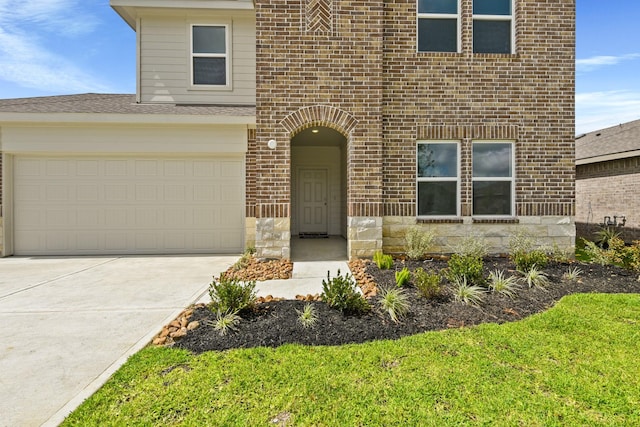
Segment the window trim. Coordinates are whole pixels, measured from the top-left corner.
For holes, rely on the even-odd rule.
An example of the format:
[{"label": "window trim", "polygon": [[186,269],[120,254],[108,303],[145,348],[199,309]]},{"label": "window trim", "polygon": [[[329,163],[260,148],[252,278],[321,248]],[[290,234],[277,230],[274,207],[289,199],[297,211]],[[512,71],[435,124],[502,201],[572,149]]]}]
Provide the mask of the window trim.
[{"label": "window trim", "polygon": [[[448,220],[461,218],[461,145],[462,145],[460,140],[417,140],[415,153],[416,193],[415,201],[416,205],[416,218],[419,220],[436,220],[441,219]],[[450,177],[420,177],[418,171],[418,162],[419,146],[428,144],[456,144],[456,154],[457,158],[456,173],[455,179]],[[456,182],[456,215],[419,215],[419,182],[453,182]]]},{"label": "window trim", "polygon": [[[457,53],[461,53],[462,38],[461,25],[462,16],[461,5],[462,0],[457,0],[457,14],[433,13],[419,13],[419,0],[416,0],[416,22],[415,26],[416,42],[416,53],[447,53],[452,54]],[[425,51],[419,50],[419,23],[420,19],[456,19],[456,38],[457,42],[456,51]]]},{"label": "window trim", "polygon": [[[229,22],[219,23],[202,23],[194,22],[189,24],[189,41],[190,45],[189,56],[189,88],[193,90],[232,90],[231,64],[232,60],[231,49],[232,44],[231,41],[231,25]],[[225,78],[226,82],[224,85],[198,84],[194,83],[194,58],[225,58]],[[225,30],[225,54],[215,53],[194,53],[194,40],[193,31],[194,27],[223,27]]]},{"label": "window trim", "polygon": [[[484,219],[514,219],[516,216],[516,188],[516,155],[515,151],[516,147],[516,140],[484,140],[471,140],[471,214],[472,218]],[[511,177],[481,177],[475,178],[473,170],[473,162],[474,144],[509,144],[511,147]],[[511,199],[510,214],[493,215],[487,215],[475,214],[473,210],[474,202],[474,182],[487,182],[489,181],[494,182],[511,182]]]},{"label": "window trim", "polygon": [[[515,0],[511,0],[511,15],[494,15],[476,14],[472,13],[472,38],[471,49],[474,55],[476,54],[481,55],[512,55],[516,54],[516,45],[515,10],[515,6],[516,8]],[[474,32],[473,27],[476,20],[483,21],[510,21],[511,33],[511,37],[510,44],[511,48],[509,53],[497,53],[475,52],[473,49],[474,42],[473,37]],[[472,0],[472,11],[473,9],[473,0]]]}]

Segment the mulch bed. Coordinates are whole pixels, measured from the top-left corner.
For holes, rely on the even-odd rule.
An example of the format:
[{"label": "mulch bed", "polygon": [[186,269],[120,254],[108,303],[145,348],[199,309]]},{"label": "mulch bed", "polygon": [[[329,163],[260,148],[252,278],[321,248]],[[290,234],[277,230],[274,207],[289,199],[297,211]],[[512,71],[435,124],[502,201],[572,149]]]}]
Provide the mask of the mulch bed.
[{"label": "mulch bed", "polygon": [[[307,345],[339,345],[385,339],[394,339],[422,332],[471,326],[488,322],[501,323],[519,320],[531,315],[548,309],[564,296],[575,293],[640,293],[640,283],[638,273],[611,266],[575,263],[565,264],[552,262],[543,270],[552,283],[545,289],[522,287],[514,299],[494,293],[487,293],[481,306],[475,307],[455,302],[446,284],[444,294],[436,300],[428,300],[420,297],[412,285],[405,289],[410,302],[410,313],[397,324],[378,305],[378,296],[369,297],[373,310],[361,316],[345,315],[321,302],[310,302],[314,307],[319,319],[314,328],[303,328],[298,319],[299,313],[308,302],[288,300],[259,303],[253,311],[244,314],[236,332],[223,336],[207,323],[215,319],[213,313],[205,307],[195,307],[190,321],[198,321],[201,326],[188,332],[173,345],[197,353],[237,348],[274,347],[289,343],[297,343]],[[366,274],[372,278],[379,287],[395,286],[394,272],[406,266],[412,271],[419,267],[436,271],[446,268],[446,261],[436,260],[418,262],[397,260],[393,269],[381,271],[372,263],[365,264]],[[511,275],[517,274],[512,263],[507,258],[486,258],[485,263],[485,278],[491,270],[503,270]],[[578,267],[583,271],[578,281],[566,281],[562,276],[571,267]],[[363,272],[354,272],[354,277],[363,276]]]}]

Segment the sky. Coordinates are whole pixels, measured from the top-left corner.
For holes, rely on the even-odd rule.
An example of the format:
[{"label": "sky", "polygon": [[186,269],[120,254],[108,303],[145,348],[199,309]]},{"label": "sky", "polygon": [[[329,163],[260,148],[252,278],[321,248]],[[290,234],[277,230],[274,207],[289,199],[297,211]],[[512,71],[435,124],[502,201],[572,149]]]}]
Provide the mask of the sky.
[{"label": "sky", "polygon": [[[135,93],[135,32],[110,8],[108,0],[0,0],[0,98],[14,98],[82,93]],[[640,18],[640,0],[576,0],[577,17],[576,50],[576,134],[589,132],[640,118],[640,30],[637,23]]]}]

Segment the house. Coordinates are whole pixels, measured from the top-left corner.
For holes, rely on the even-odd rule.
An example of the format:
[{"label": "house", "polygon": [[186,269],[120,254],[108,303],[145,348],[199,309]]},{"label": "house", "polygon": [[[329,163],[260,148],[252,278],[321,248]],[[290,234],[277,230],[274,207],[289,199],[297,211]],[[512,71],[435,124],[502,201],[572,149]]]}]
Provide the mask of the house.
[{"label": "house", "polygon": [[573,249],[575,235],[574,96],[575,0],[374,0],[366,2],[343,0],[111,0],[112,7],[137,32],[137,93],[133,95],[80,95],[0,101],[0,148],[2,155],[3,255],[235,252],[253,244],[261,257],[290,257],[292,235],[342,235],[350,256],[370,256],[377,250],[402,252],[404,231],[415,225],[437,233],[437,250],[445,251],[466,235],[484,235],[493,252],[505,252],[510,235],[524,229],[536,235],[542,244]]},{"label": "house", "polygon": [[615,227],[626,241],[640,240],[640,120],[639,120],[584,134],[576,138],[576,221],[577,235],[590,240],[594,240],[594,232],[598,231],[602,226]]}]

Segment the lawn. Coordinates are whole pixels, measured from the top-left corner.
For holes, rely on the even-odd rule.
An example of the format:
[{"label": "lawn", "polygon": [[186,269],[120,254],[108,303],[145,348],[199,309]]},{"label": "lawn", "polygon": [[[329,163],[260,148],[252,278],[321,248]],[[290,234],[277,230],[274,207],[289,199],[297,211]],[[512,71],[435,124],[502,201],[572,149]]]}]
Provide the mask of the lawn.
[{"label": "lawn", "polygon": [[273,349],[261,348],[194,354],[174,348],[147,348],[132,357],[100,390],[77,409],[62,425],[97,426],[162,426],[166,425],[229,426],[303,425],[307,426],[446,425],[537,426],[640,425],[640,294],[579,294],[566,297],[550,310],[518,322],[424,333],[400,339],[331,347],[287,345]]}]

